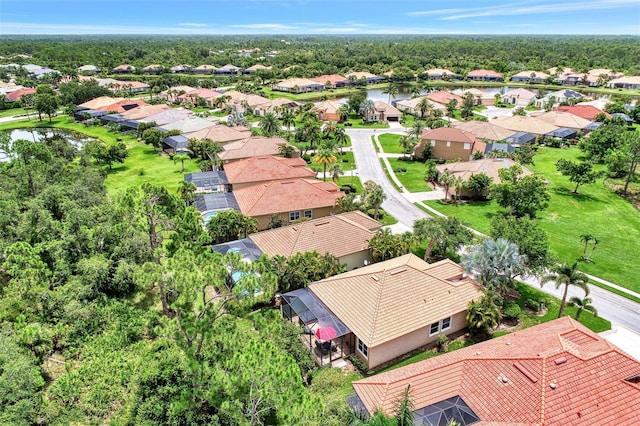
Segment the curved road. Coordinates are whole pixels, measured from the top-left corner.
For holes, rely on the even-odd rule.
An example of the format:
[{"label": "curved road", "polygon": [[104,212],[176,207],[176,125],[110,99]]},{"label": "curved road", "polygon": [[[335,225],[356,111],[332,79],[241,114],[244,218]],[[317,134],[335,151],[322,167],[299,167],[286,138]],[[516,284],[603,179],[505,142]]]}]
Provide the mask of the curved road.
[{"label": "curved road", "polygon": [[[386,211],[398,220],[403,230],[412,231],[414,220],[429,217],[426,213],[417,207],[393,186],[387,177],[380,163],[380,159],[373,145],[372,138],[375,134],[390,133],[404,134],[404,129],[392,129],[377,131],[366,129],[348,129],[346,133],[350,136],[357,168],[357,174],[361,181],[372,180],[381,185],[387,196],[383,206]],[[640,333],[640,304],[591,284],[590,289],[590,296],[593,300],[592,304],[598,311],[600,315],[615,323],[636,333]],[[556,290],[554,283],[547,283],[542,290],[557,297],[561,297],[562,289]],[[581,289],[569,288],[568,299],[573,296],[584,297]],[[531,285],[540,289],[539,281],[533,278],[524,280]]]}]

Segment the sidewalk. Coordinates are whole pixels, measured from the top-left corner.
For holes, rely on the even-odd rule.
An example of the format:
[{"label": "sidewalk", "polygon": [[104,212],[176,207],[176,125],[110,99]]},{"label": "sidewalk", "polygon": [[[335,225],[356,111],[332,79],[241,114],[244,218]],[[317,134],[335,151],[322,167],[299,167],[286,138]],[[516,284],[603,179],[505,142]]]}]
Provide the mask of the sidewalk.
[{"label": "sidewalk", "polygon": [[615,345],[636,359],[640,361],[640,335],[615,323],[612,323],[612,329],[601,333],[599,335],[611,343]]}]

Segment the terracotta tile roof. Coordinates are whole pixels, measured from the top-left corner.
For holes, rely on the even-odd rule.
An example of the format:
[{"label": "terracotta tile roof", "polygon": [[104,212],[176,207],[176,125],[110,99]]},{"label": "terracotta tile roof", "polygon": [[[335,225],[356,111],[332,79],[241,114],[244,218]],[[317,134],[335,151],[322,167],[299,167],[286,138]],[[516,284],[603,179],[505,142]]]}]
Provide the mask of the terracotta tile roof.
[{"label": "terracotta tile roof", "polygon": [[604,113],[606,117],[611,117],[608,113],[592,105],[574,105],[570,106],[566,105],[567,106],[559,106],[557,109],[558,111],[567,112],[577,116],[584,119],[591,121],[595,119],[598,114]]},{"label": "terracotta tile roof", "polygon": [[326,114],[336,114],[338,109],[343,106],[342,105],[342,104],[332,100],[327,100],[320,102],[313,107],[317,111],[322,111]]},{"label": "terracotta tile roof", "polygon": [[461,130],[457,128],[442,127],[435,129],[429,130],[425,130],[422,134],[421,139],[426,140],[447,141],[463,143],[472,143],[476,140],[476,136],[472,133]]},{"label": "terracotta tile roof", "polygon": [[20,101],[22,97],[26,95],[34,94],[36,93],[36,89],[32,88],[20,88],[7,94],[6,97],[9,102],[15,102]]},{"label": "terracotta tile roof", "polygon": [[202,139],[207,138],[220,143],[221,144],[227,144],[245,139],[251,136],[250,130],[248,128],[240,126],[232,127],[224,125],[210,125],[210,126],[190,133],[186,133],[185,136],[189,138]]},{"label": "terracotta tile roof", "polygon": [[324,85],[328,82],[329,82],[334,85],[339,82],[343,83],[348,82],[348,78],[345,77],[340,75],[322,75],[320,76],[311,78],[311,80]]},{"label": "terracotta tile roof", "polygon": [[117,98],[106,96],[100,96],[102,97],[95,98],[89,101],[83,103],[78,106],[91,109],[98,109],[118,102],[124,100],[124,98]]},{"label": "terracotta tile roof", "polygon": [[120,113],[142,106],[148,105],[144,100],[138,99],[124,99],[108,105],[101,106],[93,109],[108,111],[114,111]]},{"label": "terracotta tile roof", "polygon": [[433,68],[425,71],[425,73],[429,76],[441,76],[445,75],[456,76],[457,74],[447,69]]},{"label": "terracotta tile roof", "polygon": [[458,105],[461,106],[463,101],[462,97],[446,91],[436,91],[425,96],[430,100],[442,104],[447,104],[450,100],[455,99],[458,101]]},{"label": "terracotta tile roof", "polygon": [[517,132],[524,132],[539,135],[543,135],[554,131],[558,129],[558,126],[553,125],[543,120],[540,120],[534,117],[528,116],[513,116],[511,117],[499,117],[491,121],[492,123],[507,129]]},{"label": "terracotta tile roof", "polygon": [[457,395],[463,399],[481,420],[482,425],[498,424],[505,425],[637,425],[637,409],[640,405],[640,386],[624,380],[640,372],[640,363],[569,317],[563,318],[523,330],[404,367],[354,382],[353,386],[367,409],[372,412],[377,406],[389,414],[393,412],[398,398],[410,383],[414,406],[418,409]]},{"label": "terracotta tile roof", "polygon": [[378,100],[374,102],[374,104],[376,111],[380,111],[384,112],[385,117],[394,116],[400,117],[403,113],[396,108],[383,101]]},{"label": "terracotta tile roof", "polygon": [[470,279],[448,281],[447,279],[456,272],[456,277],[462,277],[462,268],[448,259],[431,265],[411,253],[397,258],[375,264],[312,283],[308,286],[350,330],[369,347],[377,346],[422,328],[431,323],[454,314],[465,311],[469,302],[482,294],[479,285]]},{"label": "terracotta tile roof", "polygon": [[[318,185],[319,181],[303,179],[293,179],[295,180],[272,181],[241,188],[233,192],[243,214],[247,216],[261,216],[276,213],[282,213],[327,207],[333,207],[337,199],[345,195],[335,184],[331,184],[333,191],[329,191],[322,185]],[[329,181],[323,184],[330,184]]]},{"label": "terracotta tile roof", "polygon": [[324,86],[324,83],[319,83],[313,80],[305,78],[293,78],[284,80],[274,85],[277,87],[292,89],[296,86],[300,88],[308,86],[317,86],[320,84]]},{"label": "terracotta tile roof", "polygon": [[270,256],[279,255],[288,257],[300,253],[315,251],[321,254],[330,253],[339,258],[354,253],[368,250],[368,242],[382,225],[361,212],[356,211],[305,221],[297,224],[252,234],[249,237],[260,249],[264,253]]},{"label": "terracotta tile roof", "polygon": [[[421,96],[416,98],[401,100],[396,102],[397,107],[399,105],[411,109],[416,113],[420,113],[419,112],[418,104],[427,96]],[[430,104],[433,109],[438,109],[446,112],[446,106],[440,103],[436,102],[430,100]]]},{"label": "terracotta tile roof", "polygon": [[581,130],[589,125],[591,121],[580,117],[569,112],[565,112],[557,110],[554,111],[542,112],[530,114],[534,118],[561,128],[569,128],[577,130]]},{"label": "terracotta tile roof", "polygon": [[231,184],[272,181],[277,180],[301,178],[310,178],[315,177],[316,173],[308,167],[305,161],[301,158],[286,158],[271,156],[262,156],[258,157],[253,157],[226,164],[223,168],[228,179]]},{"label": "terracotta tile roof", "polygon": [[[466,182],[473,174],[484,174],[490,177],[494,183],[500,183],[498,171],[503,168],[508,168],[513,166],[516,162],[507,158],[494,159],[486,158],[485,159],[462,162],[456,162],[436,165],[437,170],[442,173],[448,171],[455,176],[460,176]],[[523,167],[523,175],[528,175],[533,173],[531,171]]]},{"label": "terracotta tile roof", "polygon": [[516,132],[504,128],[489,122],[470,120],[472,121],[461,121],[453,124],[455,128],[475,134],[478,138],[496,141],[504,140],[506,138],[514,134]]},{"label": "terracotta tile roof", "polygon": [[269,99],[258,95],[250,94],[243,94],[242,96],[231,100],[230,103],[239,105],[245,102],[251,107],[253,107],[264,104],[269,102]]},{"label": "terracotta tile roof", "polygon": [[265,137],[254,136],[235,142],[230,143],[222,148],[225,150],[219,154],[219,158],[224,161],[230,161],[259,156],[274,155],[278,155],[280,146],[285,145],[291,145],[286,140],[276,137],[269,138]]},{"label": "terracotta tile roof", "polygon": [[199,89],[191,90],[183,94],[178,96],[177,99],[182,99],[182,100],[194,98],[204,98],[202,99],[214,98],[220,96],[220,93],[216,91],[204,88]]},{"label": "terracotta tile roof", "polygon": [[170,109],[169,105],[163,104],[158,104],[156,105],[146,105],[121,113],[124,118],[132,120],[139,120],[159,113],[166,110]]},{"label": "terracotta tile roof", "polygon": [[511,90],[507,92],[502,95],[502,98],[512,98],[514,97],[526,99],[530,100],[536,97],[535,93],[529,90],[522,88],[516,88],[518,89]]},{"label": "terracotta tile roof", "polygon": [[498,77],[502,77],[502,74],[492,70],[482,69],[478,69],[472,71],[467,74],[467,76],[476,77],[483,77],[487,76]]}]

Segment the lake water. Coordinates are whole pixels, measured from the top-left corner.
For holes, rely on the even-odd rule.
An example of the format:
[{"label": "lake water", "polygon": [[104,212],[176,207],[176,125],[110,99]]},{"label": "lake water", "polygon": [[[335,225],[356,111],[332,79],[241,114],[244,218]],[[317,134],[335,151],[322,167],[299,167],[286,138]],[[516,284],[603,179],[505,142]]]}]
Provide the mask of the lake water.
[{"label": "lake water", "polygon": [[[80,150],[85,143],[96,140],[95,138],[88,137],[79,133],[61,129],[49,128],[35,128],[33,129],[19,129],[8,131],[10,139],[10,143],[20,139],[27,140],[35,142],[39,142],[46,138],[50,138],[54,136],[61,136]],[[0,149],[0,160],[5,162],[9,160],[9,155]]]}]

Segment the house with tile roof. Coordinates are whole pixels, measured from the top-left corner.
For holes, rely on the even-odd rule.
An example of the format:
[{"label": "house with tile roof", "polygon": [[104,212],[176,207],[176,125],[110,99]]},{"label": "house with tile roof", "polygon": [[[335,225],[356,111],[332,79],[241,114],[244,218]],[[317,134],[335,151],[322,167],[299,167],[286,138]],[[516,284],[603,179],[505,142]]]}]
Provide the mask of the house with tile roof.
[{"label": "house with tile roof", "polygon": [[289,78],[291,79],[284,80],[277,83],[272,86],[273,90],[288,92],[293,93],[302,93],[314,91],[321,91],[325,89],[324,83],[319,83],[313,80],[304,78]]},{"label": "house with tile roof", "polygon": [[349,80],[353,79],[358,80],[366,80],[367,84],[374,84],[379,83],[387,79],[381,76],[376,75],[368,72],[361,72],[355,71],[357,72],[351,72],[345,75]]},{"label": "house with tile roof", "polygon": [[383,225],[358,210],[300,222],[292,225],[250,234],[246,239],[222,244],[213,247],[214,250],[222,249],[223,253],[235,247],[242,251],[240,247],[250,245],[256,248],[250,252],[255,254],[247,260],[257,260],[261,255],[290,257],[300,253],[310,252],[314,251],[322,255],[327,253],[333,255],[350,271],[372,262],[371,254],[367,243]]},{"label": "house with tile roof", "polygon": [[98,67],[94,65],[84,65],[77,68],[77,72],[80,74],[84,74],[87,75],[91,74],[100,73],[101,69]]},{"label": "house with tile roof", "polygon": [[502,95],[502,102],[507,104],[514,105],[518,107],[526,107],[536,98],[536,94],[526,89],[522,88],[518,88],[507,92]]},{"label": "house with tile roof", "polygon": [[[271,137],[251,136],[238,141],[229,143],[223,146],[223,151],[217,155],[222,161],[225,164],[247,158],[259,156],[279,155],[281,146],[286,145],[293,146],[287,141],[279,137]],[[295,156],[299,156],[299,150],[295,149]]]},{"label": "house with tile roof", "polygon": [[391,416],[408,385],[413,405],[416,424],[445,424],[452,418],[460,424],[537,426],[542,425],[578,425],[629,426],[638,424],[638,408],[640,404],[640,362],[566,315],[561,318],[390,371],[352,382],[356,394],[348,400],[351,406],[372,415],[376,409]]},{"label": "house with tile roof", "polygon": [[[449,173],[456,177],[460,177],[463,182],[467,182],[472,175],[481,174],[487,175],[493,183],[499,184],[501,182],[499,176],[499,170],[505,168],[509,168],[516,164],[514,160],[507,158],[484,158],[484,159],[450,163],[436,165],[436,168],[440,174]],[[476,194],[463,187],[459,194],[461,197],[468,197]],[[521,176],[530,175],[531,171],[521,166],[523,170]],[[456,193],[456,188],[450,186],[449,193],[453,197]]]},{"label": "house with tile roof", "polygon": [[374,101],[375,112],[376,111],[374,118],[373,116],[374,121],[381,123],[394,122],[399,122],[403,113],[396,108],[392,106],[381,100]]},{"label": "house with tile roof", "polygon": [[158,74],[163,72],[164,68],[162,65],[158,64],[152,64],[143,68],[142,71],[145,74]]},{"label": "house with tile roof", "polygon": [[165,110],[141,119],[139,121],[146,122],[155,122],[157,126],[161,126],[187,119],[194,116],[193,112],[187,109],[179,108],[171,108],[166,110]]},{"label": "house with tile roof", "polygon": [[242,72],[245,74],[253,74],[258,71],[262,70],[267,71],[267,70],[271,70],[273,68],[271,66],[267,66],[260,64],[256,64],[247,68]]},{"label": "house with tile roof", "polygon": [[224,171],[228,181],[231,185],[233,191],[263,182],[274,181],[297,179],[308,179],[315,178],[316,174],[313,170],[308,167],[306,162],[301,157],[293,158],[287,158],[272,156],[258,156],[248,158],[225,164]]},{"label": "house with tile roof", "polygon": [[259,116],[264,116],[267,112],[271,112],[275,114],[280,118],[282,111],[286,109],[293,112],[299,108],[302,104],[302,103],[285,98],[281,97],[282,98],[276,98],[260,104],[253,107],[253,111],[254,115]]},{"label": "house with tile roof", "polygon": [[191,69],[191,72],[195,74],[213,74],[216,68],[212,65],[205,64],[201,65]]},{"label": "house with tile roof", "polygon": [[[283,294],[283,312],[286,317],[299,320],[303,325],[313,328],[336,324],[337,334],[333,340],[339,347],[341,355],[354,353],[365,361],[371,370],[412,351],[436,341],[439,335],[455,333],[467,327],[465,316],[469,302],[482,296],[482,292],[478,283],[463,274],[462,267],[447,259],[430,265],[412,253],[383,262],[377,263],[312,283],[306,288]],[[313,302],[326,308],[325,315],[309,315],[304,308],[314,311]],[[299,304],[297,298],[304,300],[304,307]]]},{"label": "house with tile roof", "polygon": [[133,66],[128,64],[121,64],[112,69],[112,73],[132,73],[137,69]]},{"label": "house with tile roof", "polygon": [[514,116],[510,117],[499,117],[492,120],[491,123],[516,132],[520,132],[529,133],[537,136],[541,136],[553,132],[558,129],[558,127],[546,121],[537,119],[536,117],[526,116]]},{"label": "house with tile roof", "polygon": [[223,66],[215,69],[214,72],[216,74],[227,75],[231,75],[236,74],[242,69],[239,67],[235,66],[231,64],[227,64]]},{"label": "house with tile roof", "polygon": [[323,75],[316,77],[311,78],[311,80],[324,85],[328,89],[334,88],[345,87],[349,85],[349,78],[339,75],[333,74],[331,75]]},{"label": "house with tile roof", "polygon": [[120,115],[126,119],[135,120],[141,120],[148,117],[170,109],[169,105],[163,104],[158,104],[154,105],[144,105],[122,113]]},{"label": "house with tile roof", "polygon": [[210,139],[217,142],[224,147],[229,144],[247,139],[252,135],[248,128],[241,126],[232,127],[228,126],[209,122],[209,126],[190,132],[184,132],[184,134],[187,138],[204,139]]},{"label": "house with tile roof", "polygon": [[591,121],[595,120],[599,114],[604,114],[608,119],[610,116],[610,114],[592,105],[579,104],[577,105],[562,105],[557,108],[558,111],[568,112],[581,118]]},{"label": "house with tile roof", "polygon": [[424,76],[426,75],[428,79],[439,80],[444,80],[457,79],[461,77],[459,75],[447,69],[433,68],[425,71],[421,74]]},{"label": "house with tile roof", "polygon": [[342,118],[338,112],[338,110],[344,105],[340,103],[333,100],[326,100],[316,104],[313,108],[317,112],[319,121],[333,121],[338,122],[342,121]]},{"label": "house with tile roof", "polygon": [[502,141],[515,133],[515,132],[489,122],[471,120],[469,121],[459,121],[452,124],[455,128],[475,134],[477,138],[489,141]]},{"label": "house with tile roof", "polygon": [[586,128],[592,121],[580,117],[569,112],[557,110],[551,110],[553,111],[541,112],[535,112],[531,114],[531,117],[548,123],[560,128],[567,128],[580,131]]},{"label": "house with tile roof", "polygon": [[[427,96],[421,96],[416,98],[397,100],[392,102],[399,111],[414,115],[415,116],[420,116],[421,112],[419,106],[420,102]],[[432,109],[437,109],[443,111],[443,113],[446,113],[446,106],[437,102],[430,101],[430,105]]]},{"label": "house with tile roof", "polygon": [[464,99],[460,96],[459,96],[447,91],[437,91],[432,93],[427,94],[426,96],[430,101],[445,105],[450,101],[454,99],[458,102],[457,106],[462,106],[462,104]]},{"label": "house with tile roof", "polygon": [[503,75],[493,70],[481,69],[470,71],[466,76],[467,79],[477,81],[504,81]]},{"label": "house with tile roof", "polygon": [[17,102],[21,100],[23,96],[31,95],[35,95],[37,89],[33,88],[27,87],[25,88],[20,88],[7,93],[6,96],[7,102]]},{"label": "house with tile roof", "polygon": [[124,81],[116,80],[115,82],[111,82],[108,86],[111,92],[117,92],[117,91],[129,93],[138,93],[147,91],[150,89],[150,85],[146,83],[138,81],[133,80],[129,81]]},{"label": "house with tile roof", "polygon": [[422,133],[420,141],[414,149],[414,156],[419,157],[423,157],[423,152],[427,146],[431,146],[431,157],[443,160],[460,160],[464,161],[471,160],[474,151],[479,149],[478,147],[482,144],[482,152],[484,152],[484,144],[478,140],[475,134],[455,128],[445,127],[430,130],[426,130]]},{"label": "house with tile roof", "polygon": [[557,91],[551,92],[546,94],[543,98],[535,100],[535,106],[539,108],[544,108],[548,103],[553,102],[553,107],[560,104],[571,101],[578,101],[586,98],[586,96],[574,90],[570,89],[564,89]]},{"label": "house with tile roof", "polygon": [[610,80],[606,85],[611,88],[628,89],[636,89],[634,90],[640,89],[640,76],[624,76],[616,78]]},{"label": "house with tile roof", "polygon": [[315,218],[328,216],[335,213],[335,206],[338,199],[345,195],[333,182],[326,182],[314,179],[291,179],[265,182],[235,189],[233,193],[242,213],[246,216],[254,217],[258,223],[258,230],[266,230],[270,222],[272,214],[277,214],[286,222],[293,222],[303,218]]},{"label": "house with tile roof", "polygon": [[170,70],[171,73],[186,73],[191,71],[192,67],[188,65],[180,64],[181,65],[176,65],[171,67]]}]

